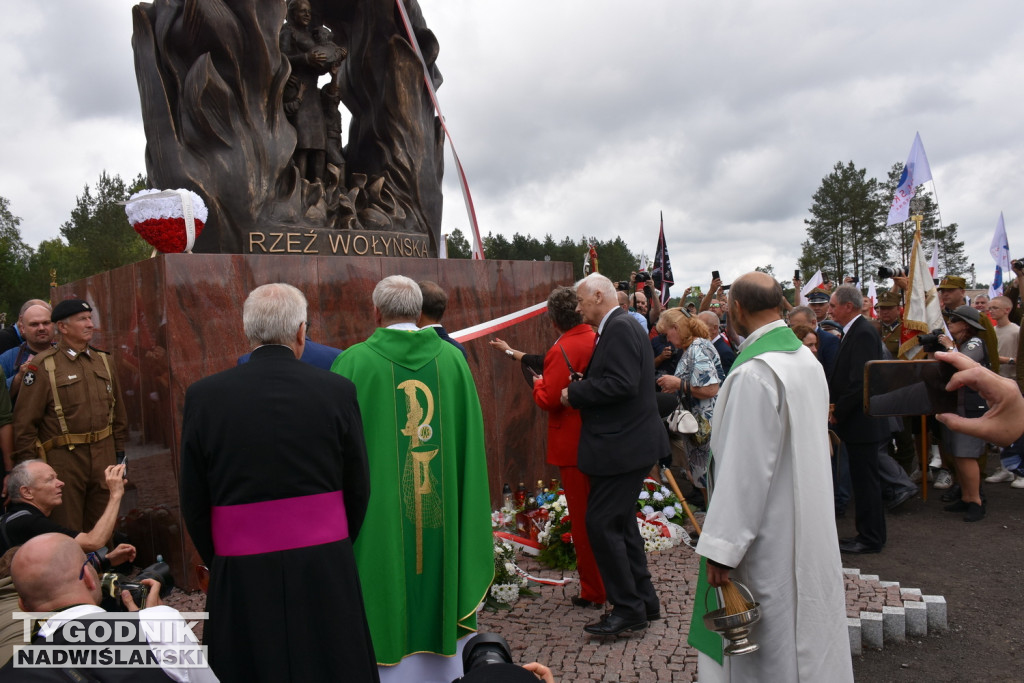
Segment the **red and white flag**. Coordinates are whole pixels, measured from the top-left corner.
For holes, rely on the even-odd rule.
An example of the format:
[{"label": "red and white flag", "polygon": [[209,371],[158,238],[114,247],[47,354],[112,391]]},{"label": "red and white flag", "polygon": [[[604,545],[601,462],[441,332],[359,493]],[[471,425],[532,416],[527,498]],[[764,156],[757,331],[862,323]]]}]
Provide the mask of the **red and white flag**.
[{"label": "red and white flag", "polygon": [[800,291],[799,304],[805,306],[809,303],[807,297],[810,292],[824,284],[823,276],[821,271],[819,268],[815,273]]},{"label": "red and white flag", "polygon": [[584,256],[583,272],[585,277],[590,274],[599,272],[598,263],[598,256],[595,247],[592,245],[588,244],[588,250]]},{"label": "red and white flag", "polygon": [[938,242],[937,239],[933,245],[933,250],[929,267],[929,271],[932,278],[935,278],[938,271]]},{"label": "red and white flag", "polygon": [[875,281],[871,280],[868,285],[867,296],[869,303],[869,308],[868,310],[870,318],[877,319],[876,307],[877,305],[877,294]]}]

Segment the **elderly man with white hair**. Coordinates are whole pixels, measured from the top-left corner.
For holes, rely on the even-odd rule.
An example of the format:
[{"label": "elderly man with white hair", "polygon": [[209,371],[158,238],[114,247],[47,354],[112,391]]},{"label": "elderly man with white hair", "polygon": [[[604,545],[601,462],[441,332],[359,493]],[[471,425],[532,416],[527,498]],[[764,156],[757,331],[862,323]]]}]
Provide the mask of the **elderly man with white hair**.
[{"label": "elderly man with white hair", "polygon": [[334,363],[332,371],[350,379],[357,388],[369,459],[372,495],[361,539],[354,545],[381,681],[448,682],[462,674],[461,645],[476,631],[476,609],[488,591],[494,572],[488,484],[482,413],[471,371],[460,351],[429,329],[418,329],[423,297],[417,281],[395,274],[380,281],[371,294],[377,328],[366,341],[348,348]]},{"label": "elderly man with white hair", "polygon": [[369,497],[369,478],[360,412],[352,382],[300,361],[306,338],[307,300],[297,288],[279,282],[254,289],[244,303],[242,319],[245,334],[253,350],[249,362],[195,382],[186,392],[183,416],[180,489],[181,509],[192,541],[211,572],[204,634],[214,672],[224,680],[334,680],[342,671],[352,680],[377,681],[377,674],[352,547],[361,530]]}]

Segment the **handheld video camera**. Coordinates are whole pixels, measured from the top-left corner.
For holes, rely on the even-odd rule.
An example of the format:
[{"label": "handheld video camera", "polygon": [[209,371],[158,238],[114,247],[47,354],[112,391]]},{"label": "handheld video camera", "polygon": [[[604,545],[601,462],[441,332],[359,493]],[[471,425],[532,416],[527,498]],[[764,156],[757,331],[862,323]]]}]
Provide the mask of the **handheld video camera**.
[{"label": "handheld video camera", "polygon": [[899,277],[906,277],[908,273],[906,267],[901,266],[897,267],[896,266],[892,267],[880,266],[877,272],[878,279],[885,279]]},{"label": "handheld video camera", "polygon": [[917,337],[917,341],[922,347],[925,352],[931,353],[946,350],[938,341],[938,337],[945,332],[941,329],[934,329],[928,334],[922,334]]},{"label": "handheld video camera", "polygon": [[174,582],[170,567],[167,563],[161,561],[148,566],[139,573],[133,581],[126,581],[125,577],[115,572],[105,572],[101,578],[101,589],[102,595],[101,606],[108,611],[126,611],[126,607],[123,602],[121,592],[127,590],[135,603],[140,609],[145,607],[150,588],[147,584],[141,583],[145,579],[154,579],[160,583],[160,596],[165,599],[174,588]]}]

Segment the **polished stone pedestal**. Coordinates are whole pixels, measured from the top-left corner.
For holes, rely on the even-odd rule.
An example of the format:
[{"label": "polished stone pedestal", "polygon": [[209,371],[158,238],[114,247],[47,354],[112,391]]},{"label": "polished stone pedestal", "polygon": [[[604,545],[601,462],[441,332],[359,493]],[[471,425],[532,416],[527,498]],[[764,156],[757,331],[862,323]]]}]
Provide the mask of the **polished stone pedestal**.
[{"label": "polished stone pedestal", "polygon": [[[114,354],[129,419],[128,477],[130,484],[122,508],[122,527],[139,548],[138,564],[150,563],[159,554],[173,566],[178,584],[196,585],[192,568],[199,561],[180,520],[178,500],[179,441],[185,389],[195,380],[236,365],[237,357],[248,351],[241,323],[241,307],[248,292],[258,285],[281,281],[297,286],[309,300],[310,339],[343,349],[367,338],[374,330],[371,290],[383,276],[398,274],[439,283],[450,295],[444,323],[449,333],[543,302],[553,287],[573,281],[570,263],[269,255],[167,254],[56,288],[52,301],[81,297],[92,303],[97,331],[93,344]],[[535,405],[518,364],[490,348],[485,337],[465,343],[483,409],[492,502],[498,504],[503,483],[548,481],[558,470],[545,464],[546,417]],[[496,333],[516,349],[543,354],[558,336],[545,314]]]}]

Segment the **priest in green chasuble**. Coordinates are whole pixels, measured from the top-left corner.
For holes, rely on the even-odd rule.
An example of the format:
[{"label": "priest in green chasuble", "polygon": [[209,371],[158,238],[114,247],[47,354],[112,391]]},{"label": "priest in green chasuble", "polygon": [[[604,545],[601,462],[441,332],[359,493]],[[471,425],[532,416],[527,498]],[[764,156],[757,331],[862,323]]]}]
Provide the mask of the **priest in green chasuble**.
[{"label": "priest in green chasuble", "polygon": [[458,641],[476,632],[476,609],[485,596],[494,574],[489,494],[481,408],[471,373],[463,355],[431,330],[416,327],[423,299],[417,282],[403,276],[391,276],[379,282],[372,295],[378,329],[364,342],[351,347],[335,360],[331,370],[348,378],[356,385],[370,465],[370,500],[362,532],[354,546],[366,611],[382,681],[450,681],[463,673]]}]

